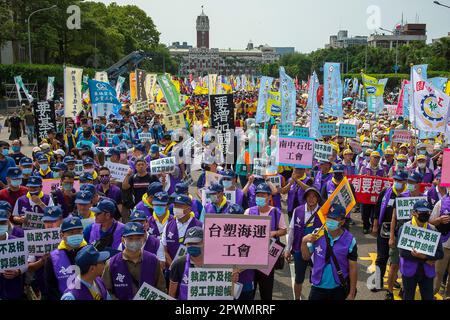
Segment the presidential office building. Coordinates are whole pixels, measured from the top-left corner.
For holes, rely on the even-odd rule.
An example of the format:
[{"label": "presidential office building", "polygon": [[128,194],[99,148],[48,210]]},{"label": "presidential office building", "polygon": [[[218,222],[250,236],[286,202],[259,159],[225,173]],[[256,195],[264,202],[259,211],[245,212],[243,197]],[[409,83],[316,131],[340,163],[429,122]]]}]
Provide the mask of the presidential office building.
[{"label": "presidential office building", "polygon": [[232,75],[244,74],[249,75],[258,75],[260,66],[264,64],[272,63],[278,61],[281,56],[279,52],[286,53],[295,52],[294,48],[277,48],[266,45],[257,47],[250,41],[245,49],[239,50],[210,48],[210,43],[209,39],[210,27],[209,18],[203,11],[196,19],[197,41],[197,47],[192,47],[184,43],[181,46],[178,41],[174,43],[169,48],[171,56],[179,63],[179,76],[187,76],[191,74],[195,77],[202,76],[209,74]]}]

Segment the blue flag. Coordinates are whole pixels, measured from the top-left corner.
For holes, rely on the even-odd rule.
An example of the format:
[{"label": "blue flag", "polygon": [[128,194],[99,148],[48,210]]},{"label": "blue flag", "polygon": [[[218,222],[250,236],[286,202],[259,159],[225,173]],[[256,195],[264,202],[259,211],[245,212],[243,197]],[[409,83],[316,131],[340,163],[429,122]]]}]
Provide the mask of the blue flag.
[{"label": "blue flag", "polygon": [[352,92],[350,93],[354,94],[358,93],[359,85],[358,80],[359,79],[355,78],[353,80],[353,85]]},{"label": "blue flag", "polygon": [[434,77],[436,78],[432,78],[428,79],[434,87],[438,89],[439,90],[444,91],[447,83],[448,79],[443,77]]},{"label": "blue flag", "polygon": [[343,90],[341,78],[340,73],[340,63],[325,63],[324,68],[324,95],[323,99],[324,103],[324,113],[330,116],[337,117],[343,117],[342,100],[343,102]]},{"label": "blue flag", "polygon": [[[375,111],[376,115],[382,112],[382,111],[384,107],[384,96],[378,96],[380,97],[376,97],[376,102],[377,100],[376,107]],[[383,85],[383,92],[387,84],[388,80],[387,78],[383,79],[380,79],[378,82],[378,83]]]},{"label": "blue flag", "polygon": [[281,106],[281,123],[291,123],[295,122],[296,118],[296,92],[295,85],[293,79],[286,74],[284,67],[280,67],[280,84]]},{"label": "blue flag", "polygon": [[427,73],[428,65],[414,65],[411,69],[411,83],[412,81],[412,73],[414,69],[420,76],[421,76],[423,80],[427,80]]},{"label": "blue flag", "polygon": [[92,113],[94,120],[100,116],[104,116],[108,119],[111,114],[118,115],[122,105],[118,100],[116,96],[116,92],[114,88],[108,83],[89,79],[88,83],[92,108]]},{"label": "blue flag", "polygon": [[308,95],[308,100],[307,109],[311,111],[310,133],[310,137],[318,139],[322,137],[319,128],[320,118],[317,100],[317,92],[320,85],[316,72],[314,72],[310,80]]},{"label": "blue flag", "polygon": [[267,104],[268,98],[268,92],[270,91],[274,78],[268,77],[263,76],[260,81],[260,84],[258,100],[257,110],[255,118],[256,119],[256,123],[260,123],[269,121],[269,116],[266,111]]}]

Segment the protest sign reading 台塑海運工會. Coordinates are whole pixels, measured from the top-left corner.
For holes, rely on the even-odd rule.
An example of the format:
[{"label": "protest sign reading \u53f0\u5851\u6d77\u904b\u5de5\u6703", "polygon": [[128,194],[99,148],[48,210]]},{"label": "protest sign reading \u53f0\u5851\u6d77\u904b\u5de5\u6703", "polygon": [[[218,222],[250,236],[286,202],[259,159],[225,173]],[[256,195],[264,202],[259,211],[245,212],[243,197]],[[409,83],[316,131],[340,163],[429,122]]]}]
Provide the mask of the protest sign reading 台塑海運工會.
[{"label": "protest sign reading \u53f0\u5851\u6d77\u904b\u5de5\u6703", "polygon": [[440,241],[441,233],[431,230],[414,226],[409,223],[405,223],[402,227],[397,246],[398,248],[410,251],[414,250],[425,255],[430,256],[434,256]]},{"label": "protest sign reading \u53f0\u5851\u6d77\u904b\u5de5\u6703", "polygon": [[148,300],[146,301],[157,300],[177,300],[173,298],[145,282],[144,282],[138,291],[133,299],[134,300],[143,301]]},{"label": "protest sign reading \u53f0\u5851\u6d77\u904b\u5de5\u6703", "polygon": [[188,295],[188,300],[233,300],[232,269],[199,268],[189,268]]},{"label": "protest sign reading \u53f0\u5851\u6d77\u904b\u5de5\u6703", "polygon": [[42,256],[49,253],[57,248],[61,241],[60,234],[60,228],[53,228],[49,229],[27,230],[24,231],[24,237],[27,241],[28,251],[29,254],[35,256]]},{"label": "protest sign reading \u53f0\u5851\u6d77\u904b\u5de5\u6703", "polygon": [[427,200],[427,197],[397,197],[396,200],[396,214],[397,220],[407,220],[411,219],[411,214],[413,210],[413,207],[415,203],[421,200]]},{"label": "protest sign reading \u53f0\u5851\u6d77\u904b\u5de5\u6703", "polygon": [[313,159],[314,139],[312,138],[280,137],[278,143],[279,161],[278,165],[282,166],[286,166],[298,168],[311,168]]},{"label": "protest sign reading \u53f0\u5851\u6d77\u904b\u5de5\u6703", "polygon": [[0,271],[11,270],[20,270],[24,273],[28,267],[28,251],[25,238],[18,238],[16,239],[12,239],[0,241]]}]

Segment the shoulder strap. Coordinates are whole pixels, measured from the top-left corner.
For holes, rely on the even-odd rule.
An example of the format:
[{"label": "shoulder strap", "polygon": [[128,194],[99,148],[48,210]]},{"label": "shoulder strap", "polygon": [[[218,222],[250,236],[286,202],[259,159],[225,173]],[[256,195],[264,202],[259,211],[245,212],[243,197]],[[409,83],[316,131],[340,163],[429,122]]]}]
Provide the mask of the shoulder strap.
[{"label": "shoulder strap", "polygon": [[332,262],[335,266],[339,279],[341,286],[344,287],[345,291],[346,293],[347,291],[347,284],[343,276],[343,273],[341,269],[338,261],[335,255],[331,246],[330,240],[328,236],[328,233],[325,229],[324,231],[324,236],[326,240],[327,246],[327,250],[329,251],[332,261]]}]

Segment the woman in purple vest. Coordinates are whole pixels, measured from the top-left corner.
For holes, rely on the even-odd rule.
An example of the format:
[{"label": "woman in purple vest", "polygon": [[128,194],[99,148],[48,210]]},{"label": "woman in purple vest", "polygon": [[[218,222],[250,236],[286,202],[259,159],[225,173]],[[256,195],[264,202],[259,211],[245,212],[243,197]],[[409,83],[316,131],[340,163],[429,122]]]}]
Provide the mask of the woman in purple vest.
[{"label": "woman in purple vest", "polygon": [[[248,179],[247,185],[243,189],[243,194],[247,197],[248,201],[248,208],[257,206],[256,201],[256,189],[259,184],[266,184],[265,179],[261,177],[256,177],[255,175],[251,175]],[[270,183],[269,187],[272,191],[270,201],[271,205],[272,204],[280,209],[281,205],[281,199],[280,195],[275,187]]]},{"label": "woman in purple vest", "polygon": [[328,161],[320,161],[319,163],[320,169],[317,173],[315,177],[313,187],[317,189],[318,190],[322,190],[322,188],[326,183],[332,179],[332,172],[331,167],[332,169],[332,163]]},{"label": "woman in purple vest", "polygon": [[426,156],[421,154],[422,155],[417,156],[417,167],[414,172],[417,172],[423,175],[423,183],[432,183],[434,179],[434,175],[432,170],[427,166],[427,158]]},{"label": "woman in purple vest", "polygon": [[344,158],[342,163],[344,166],[344,174],[347,176],[356,174],[356,166],[354,162],[352,161],[353,159],[354,154],[352,150],[350,149],[345,149],[343,153],[343,158]]},{"label": "woman in purple vest", "polygon": [[142,199],[135,207],[135,209],[144,211],[150,219],[151,215],[152,217],[153,210],[152,201],[155,194],[163,191],[163,185],[158,181],[156,182],[152,182],[148,187],[147,192],[143,195]]},{"label": "woman in purple vest", "polygon": [[[356,293],[357,276],[358,272],[357,259],[357,249],[356,240],[350,232],[342,228],[345,220],[346,210],[340,205],[335,203],[330,206],[325,225],[327,230],[323,236],[319,236],[318,230],[315,232],[303,237],[301,245],[301,251],[304,260],[309,260],[312,256],[314,262],[311,280],[312,284],[310,293],[309,300],[354,300]],[[336,261],[331,257],[330,251],[332,251]],[[339,276],[338,269],[342,272],[342,276]]]},{"label": "woman in purple vest", "polygon": [[142,224],[134,222],[128,222],[123,229],[122,244],[125,249],[114,256],[106,263],[105,270],[102,277],[106,287],[112,297],[121,300],[132,300],[144,282],[164,292],[166,290],[164,278],[157,257],[153,254],[143,249],[146,238],[146,233]]},{"label": "woman in purple vest", "polygon": [[304,261],[301,255],[301,242],[303,237],[313,232],[315,228],[320,228],[322,224],[317,214],[317,212],[322,204],[322,199],[319,191],[313,188],[310,188],[305,191],[303,202],[307,202],[300,205],[294,210],[289,229],[289,241],[285,251],[285,258],[289,263],[292,259],[292,254],[294,258],[295,272],[295,282],[294,286],[295,300],[301,300],[302,287],[305,277],[307,266],[312,265],[311,261]]},{"label": "woman in purple vest", "polygon": [[27,184],[28,190],[27,194],[18,198],[13,211],[13,216],[19,216],[24,217],[27,212],[32,212],[43,213],[46,206],[53,206],[54,204],[50,196],[43,193],[42,190],[42,179],[36,176],[32,176],[29,180]]},{"label": "woman in purple vest", "polygon": [[52,251],[49,258],[45,262],[44,270],[45,276],[45,282],[47,286],[48,298],[50,300],[59,300],[67,288],[68,285],[73,279],[75,269],[74,264],[76,255],[81,248],[87,245],[86,241],[83,238],[83,226],[80,218],[69,216],[62,221],[61,228],[61,236],[62,240],[58,246],[58,248]]},{"label": "woman in purple vest", "polygon": [[[255,193],[256,199],[255,198],[256,206],[248,208],[245,212],[246,215],[264,216],[271,216],[271,228],[270,237],[278,240],[287,233],[287,229],[284,217],[279,209],[270,205],[270,198],[272,194],[272,190],[266,183],[262,183],[257,186]],[[263,273],[257,270],[255,272],[255,283],[259,286],[261,301],[272,300],[272,296],[274,279],[274,270],[267,276]]]},{"label": "woman in purple vest", "polygon": [[[400,249],[400,270],[402,274],[403,292],[403,300],[414,300],[417,284],[419,287],[422,300],[433,300],[434,291],[433,288],[433,280],[436,275],[435,268],[435,261],[442,259],[444,255],[443,253],[442,242],[439,242],[435,254],[431,256],[420,253],[413,249],[412,251]],[[421,200],[414,204],[411,221],[403,225],[400,231],[400,235],[403,230],[412,226],[427,230],[433,230],[434,228],[428,223],[432,209],[430,204],[425,200]]]},{"label": "woman in purple vest", "polygon": [[[10,270],[5,270],[0,273],[0,300],[15,300],[24,299],[24,276],[19,269],[14,269]],[[16,239],[14,235],[8,233],[9,213],[5,210],[0,210],[0,241]]]},{"label": "woman in purple vest", "polygon": [[[157,192],[152,199],[153,213],[148,220],[149,225],[148,230],[149,235],[153,236],[159,239],[163,233],[164,229],[168,222],[174,219],[169,210],[168,211],[169,195],[165,192]],[[135,209],[136,212],[139,209]]]},{"label": "woman in purple vest", "polygon": [[80,268],[80,274],[76,280],[78,285],[71,289],[67,288],[60,300],[112,300],[101,278],[105,267],[105,262],[110,256],[109,252],[105,251],[101,252],[97,251],[93,245],[86,246],[78,252],[75,259],[75,264]]},{"label": "woman in purple vest", "polygon": [[287,184],[281,190],[281,194],[288,194],[287,201],[288,216],[292,218],[293,211],[295,208],[305,203],[304,198],[305,191],[312,185],[312,181],[310,177],[306,175],[305,170],[306,169],[296,168],[293,171],[292,175]]}]

